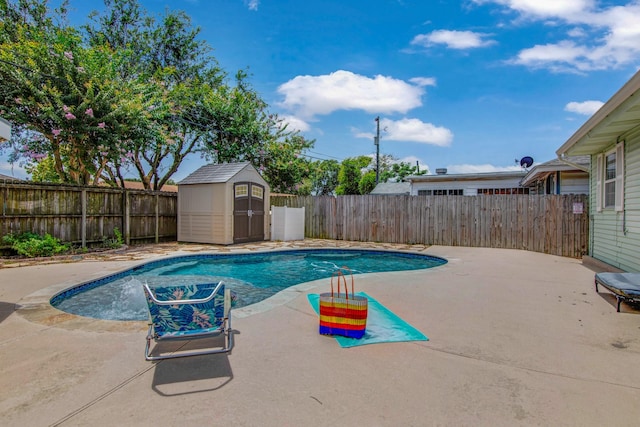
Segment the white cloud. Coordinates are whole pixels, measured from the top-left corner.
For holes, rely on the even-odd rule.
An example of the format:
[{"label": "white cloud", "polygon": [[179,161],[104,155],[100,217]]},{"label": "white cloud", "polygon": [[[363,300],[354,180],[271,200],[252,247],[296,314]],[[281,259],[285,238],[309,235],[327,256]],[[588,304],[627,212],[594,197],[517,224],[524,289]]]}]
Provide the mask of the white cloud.
[{"label": "white cloud", "polygon": [[292,131],[298,131],[305,132],[310,130],[310,125],[305,121],[297,117],[290,115],[283,115],[278,117],[282,120],[282,125],[287,125],[287,130]]},{"label": "white cloud", "polygon": [[452,49],[467,49],[485,47],[497,43],[493,40],[486,40],[484,39],[490,35],[486,34],[468,31],[437,30],[427,34],[420,34],[414,37],[410,44],[428,47],[439,44],[443,44]]},{"label": "white cloud", "polygon": [[[439,127],[432,124],[423,122],[418,119],[413,119],[405,118],[395,121],[382,118],[380,122],[381,133],[380,137],[382,145],[386,141],[414,142],[445,147],[450,145],[453,140],[453,133],[448,129],[444,127]],[[355,137],[373,139],[374,134],[367,132],[360,132],[352,129]]]},{"label": "white cloud", "polygon": [[250,10],[257,11],[258,9],[259,4],[259,0],[245,0],[245,3],[249,9]]},{"label": "white cloud", "polygon": [[361,110],[371,113],[405,113],[410,110],[422,106],[421,98],[425,91],[422,85],[413,85],[404,81],[385,76],[378,75],[373,78],[360,75],[348,71],[340,70],[327,75],[313,76],[298,76],[279,86],[277,91],[285,97],[280,105],[290,111],[295,112],[296,116],[308,119],[318,115],[326,115],[339,110]]},{"label": "white cloud", "polygon": [[588,34],[584,29],[579,27],[577,27],[570,29],[566,34],[572,38],[583,38],[588,36]]},{"label": "white cloud", "polygon": [[422,143],[440,146],[449,146],[453,139],[453,133],[448,129],[444,127],[439,127],[432,124],[423,122],[418,119],[404,118],[398,121],[394,121],[387,119],[381,119],[380,124],[381,128],[386,129],[386,133],[380,138],[396,141],[406,141]]},{"label": "white cloud", "polygon": [[484,173],[496,172],[509,171],[520,171],[523,169],[519,166],[497,166],[489,164],[481,164],[477,165],[467,164],[462,164],[458,165],[451,165],[447,166],[447,173],[452,174]]},{"label": "white cloud", "polygon": [[[528,66],[533,68],[546,67],[558,70],[566,68],[568,63],[581,64],[580,59],[584,60],[588,52],[585,47],[579,46],[570,41],[564,41],[557,44],[536,45],[536,46],[522,50],[515,59],[511,61],[513,63]],[[584,69],[580,65],[577,69]]]},{"label": "white cloud", "polygon": [[571,112],[579,114],[591,116],[605,104],[601,101],[593,100],[587,100],[589,101],[577,102],[569,102],[565,107],[565,111]]},{"label": "white cloud", "polygon": [[478,4],[496,3],[507,7],[524,15],[530,15],[536,17],[546,18],[561,17],[568,17],[592,8],[594,4],[594,0],[471,0]]},{"label": "white cloud", "polygon": [[487,4],[491,3],[501,5],[519,14],[526,20],[552,21],[576,27],[567,32],[567,39],[544,45],[537,45],[524,49],[510,63],[536,68],[546,67],[554,71],[576,71],[580,72],[614,68],[636,62],[640,57],[640,3],[636,0],[624,6],[600,6],[593,0],[472,0],[478,4]]},{"label": "white cloud", "polygon": [[417,77],[409,79],[410,82],[420,87],[431,86],[436,86],[436,79],[432,77]]}]

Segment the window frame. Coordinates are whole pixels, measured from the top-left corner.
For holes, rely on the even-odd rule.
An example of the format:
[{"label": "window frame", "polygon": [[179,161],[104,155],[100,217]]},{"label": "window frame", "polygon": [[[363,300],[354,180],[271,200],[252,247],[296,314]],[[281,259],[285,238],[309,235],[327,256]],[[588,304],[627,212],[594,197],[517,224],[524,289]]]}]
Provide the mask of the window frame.
[{"label": "window frame", "polygon": [[[604,210],[612,210],[619,212],[624,210],[624,156],[625,140],[619,142],[611,149],[598,154],[596,158],[596,211],[601,212]],[[607,179],[607,157],[613,154],[615,157],[614,176]],[[614,188],[614,192],[613,201],[607,199],[607,190],[612,184]]]}]

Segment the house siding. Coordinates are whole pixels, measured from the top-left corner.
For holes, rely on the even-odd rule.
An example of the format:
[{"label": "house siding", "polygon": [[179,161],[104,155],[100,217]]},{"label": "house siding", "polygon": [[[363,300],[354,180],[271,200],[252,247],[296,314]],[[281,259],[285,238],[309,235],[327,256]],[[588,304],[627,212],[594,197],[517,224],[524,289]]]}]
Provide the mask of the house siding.
[{"label": "house siding", "polygon": [[560,194],[566,195],[569,194],[589,194],[589,181],[588,176],[585,172],[564,171],[560,173]]},{"label": "house siding", "polygon": [[485,189],[502,189],[521,188],[520,183],[522,176],[514,178],[506,178],[474,180],[461,180],[456,177],[449,181],[443,181],[423,182],[417,181],[411,183],[410,195],[418,195],[419,190],[463,190],[463,195],[468,196],[474,196],[478,195],[478,190]]},{"label": "house siding", "polygon": [[[591,251],[593,257],[626,271],[640,272],[640,210],[640,129],[626,136],[625,141],[624,166],[624,197],[625,203],[623,211],[616,212],[613,208],[603,209],[600,213],[593,209],[590,229],[591,237]],[[590,187],[590,206],[596,206],[596,183],[597,179],[596,160],[598,152],[592,155]],[[615,147],[614,140],[605,152]]]}]

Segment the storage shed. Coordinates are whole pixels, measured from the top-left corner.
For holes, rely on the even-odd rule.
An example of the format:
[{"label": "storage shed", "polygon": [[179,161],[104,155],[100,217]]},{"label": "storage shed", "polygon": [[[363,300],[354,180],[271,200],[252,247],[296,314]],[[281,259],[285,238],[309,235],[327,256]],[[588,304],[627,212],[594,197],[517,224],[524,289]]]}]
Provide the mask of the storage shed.
[{"label": "storage shed", "polygon": [[228,244],[267,240],[269,230],[270,189],[267,183],[249,162],[242,163],[212,164],[203,166],[178,183],[178,241],[203,243]]}]

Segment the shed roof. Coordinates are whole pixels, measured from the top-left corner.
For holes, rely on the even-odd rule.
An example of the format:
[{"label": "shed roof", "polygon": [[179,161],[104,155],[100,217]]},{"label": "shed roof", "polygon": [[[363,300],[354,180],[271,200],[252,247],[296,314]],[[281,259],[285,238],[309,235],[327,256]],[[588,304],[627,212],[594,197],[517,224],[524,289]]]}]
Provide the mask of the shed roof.
[{"label": "shed roof", "polygon": [[178,183],[178,185],[193,184],[226,183],[237,174],[248,167],[254,169],[250,162],[243,162],[240,163],[209,164],[201,167],[189,175],[184,179]]}]

